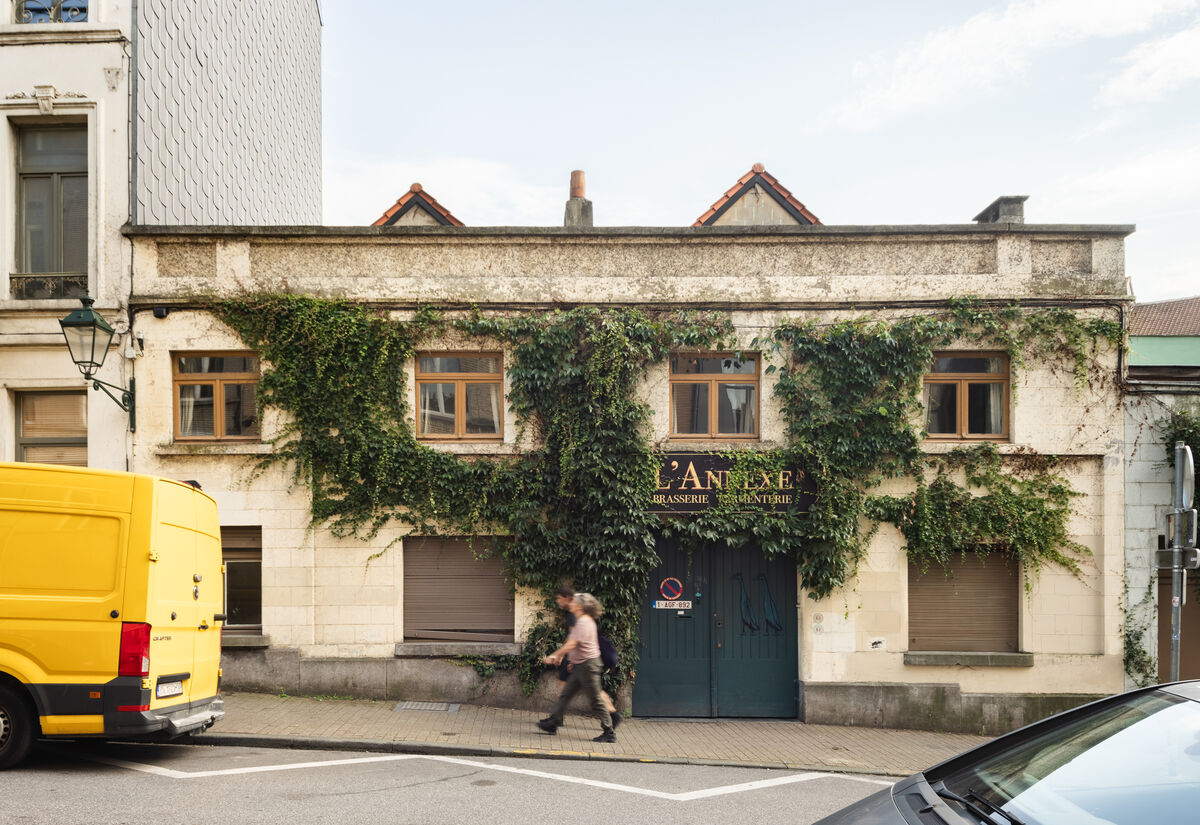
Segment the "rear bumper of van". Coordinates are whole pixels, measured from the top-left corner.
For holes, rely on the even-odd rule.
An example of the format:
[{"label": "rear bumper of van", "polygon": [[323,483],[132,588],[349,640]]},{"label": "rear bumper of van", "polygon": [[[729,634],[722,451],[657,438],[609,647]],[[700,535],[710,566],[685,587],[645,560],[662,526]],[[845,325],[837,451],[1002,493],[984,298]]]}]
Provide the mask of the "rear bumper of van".
[{"label": "rear bumper of van", "polygon": [[223,699],[219,695],[200,700],[152,710],[120,711],[105,714],[105,735],[126,738],[171,738],[188,733],[201,731],[213,725],[225,716]]}]

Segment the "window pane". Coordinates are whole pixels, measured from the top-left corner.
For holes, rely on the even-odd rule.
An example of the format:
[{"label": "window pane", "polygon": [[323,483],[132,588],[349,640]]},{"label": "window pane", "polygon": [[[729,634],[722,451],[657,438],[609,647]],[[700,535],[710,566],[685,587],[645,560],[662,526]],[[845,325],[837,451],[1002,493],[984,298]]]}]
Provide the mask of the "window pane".
[{"label": "window pane", "polygon": [[455,431],[455,383],[421,383],[419,387],[420,395],[419,399],[420,415],[418,426],[418,434],[441,435],[453,435]]},{"label": "window pane", "polygon": [[87,131],[85,127],[71,128],[22,129],[21,133],[20,156],[21,171],[70,172],[87,172]]},{"label": "window pane", "polygon": [[60,178],[61,206],[61,272],[87,272],[88,221],[87,216],[87,176],[73,175]]},{"label": "window pane", "polygon": [[22,461],[36,463],[84,467],[87,467],[87,445],[26,445]]},{"label": "window pane", "polygon": [[718,389],[718,432],[729,434],[756,434],[756,385],[719,384]]},{"label": "window pane", "polygon": [[181,436],[215,436],[213,403],[214,393],[213,384],[204,385],[179,385],[179,416]]},{"label": "window pane", "polygon": [[708,410],[709,406],[709,384],[696,384],[678,383],[671,386],[674,427],[673,432],[677,434],[709,434]]},{"label": "window pane", "polygon": [[226,436],[254,436],[259,434],[256,405],[257,384],[224,384],[224,427]]},{"label": "window pane", "polygon": [[968,434],[1002,434],[1004,430],[1004,385],[997,383],[969,383],[967,387],[968,405]]},{"label": "window pane", "polygon": [[1003,374],[1006,370],[1006,358],[1001,356],[995,357],[960,356],[945,356],[935,358],[933,372],[938,373],[988,373]]},{"label": "window pane", "polygon": [[924,403],[927,413],[926,428],[930,434],[957,434],[957,384],[951,383],[926,383],[924,389]]},{"label": "window pane", "polygon": [[19,435],[24,438],[85,438],[87,434],[86,411],[86,393],[30,393],[21,395],[19,428]]},{"label": "window pane", "polygon": [[257,373],[259,368],[258,357],[253,355],[245,356],[179,356],[178,361],[178,373]]},{"label": "window pane", "polygon": [[752,374],[756,372],[755,366],[756,356],[745,356],[740,359],[730,356],[682,356],[676,355],[671,358],[671,374]]},{"label": "window pane", "polygon": [[36,273],[56,271],[53,254],[52,195],[52,180],[48,177],[23,177],[22,182],[21,222],[23,259],[21,268],[25,272]]},{"label": "window pane", "polygon": [[16,4],[16,23],[87,22],[88,0],[63,0],[57,9],[54,0],[19,0]]},{"label": "window pane", "polygon": [[261,593],[262,589],[261,561],[237,561],[227,560],[226,565],[226,601],[227,625],[262,625]]},{"label": "window pane", "polygon": [[500,374],[500,358],[496,356],[472,356],[422,356],[419,360],[419,371],[423,373],[465,373]]},{"label": "window pane", "polygon": [[499,435],[501,394],[499,384],[491,383],[468,383],[465,387],[465,398],[466,406],[465,433],[469,435]]}]

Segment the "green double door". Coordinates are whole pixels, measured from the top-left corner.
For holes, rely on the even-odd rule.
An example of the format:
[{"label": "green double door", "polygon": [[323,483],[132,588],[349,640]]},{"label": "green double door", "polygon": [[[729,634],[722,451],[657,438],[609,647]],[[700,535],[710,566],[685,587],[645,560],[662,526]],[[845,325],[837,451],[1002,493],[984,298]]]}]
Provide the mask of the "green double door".
[{"label": "green double door", "polygon": [[766,560],[756,547],[735,548],[714,544],[689,554],[671,543],[660,541],[657,550],[661,563],[651,578],[643,603],[641,619],[641,647],[633,693],[633,713],[638,716],[795,718],[798,714],[798,660],[795,562],[789,559]]}]

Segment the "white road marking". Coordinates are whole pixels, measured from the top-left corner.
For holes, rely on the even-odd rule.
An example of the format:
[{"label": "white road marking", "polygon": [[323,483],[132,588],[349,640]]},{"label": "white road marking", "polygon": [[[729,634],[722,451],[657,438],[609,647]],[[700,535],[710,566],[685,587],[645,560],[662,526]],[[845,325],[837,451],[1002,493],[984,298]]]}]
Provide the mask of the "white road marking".
[{"label": "white road marking", "polygon": [[192,779],[338,766],[421,759],[562,782],[674,801],[686,802],[825,778],[838,778],[884,786],[893,784],[888,781],[852,775],[817,772],[808,772],[749,782],[678,793],[673,793],[566,775],[445,756],[406,754],[279,764],[227,769],[189,772],[113,758],[93,755],[85,756],[89,760],[121,768],[174,779]]}]

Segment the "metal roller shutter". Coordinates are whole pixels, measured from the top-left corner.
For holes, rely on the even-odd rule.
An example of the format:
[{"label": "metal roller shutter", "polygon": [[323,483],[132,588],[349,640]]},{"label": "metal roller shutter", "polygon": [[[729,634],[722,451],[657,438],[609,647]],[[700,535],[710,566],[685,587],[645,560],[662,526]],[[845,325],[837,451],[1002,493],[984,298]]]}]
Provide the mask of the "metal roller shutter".
[{"label": "metal roller shutter", "polygon": [[514,600],[499,553],[478,560],[474,553],[487,548],[489,540],[442,537],[411,537],[404,540],[404,639],[409,640],[514,641]]},{"label": "metal roller shutter", "polygon": [[997,552],[984,558],[972,551],[952,560],[946,569],[933,563],[923,575],[910,561],[908,572],[909,651],[1017,652],[1019,648],[1018,615],[1020,600],[1020,585],[1015,564]]}]

